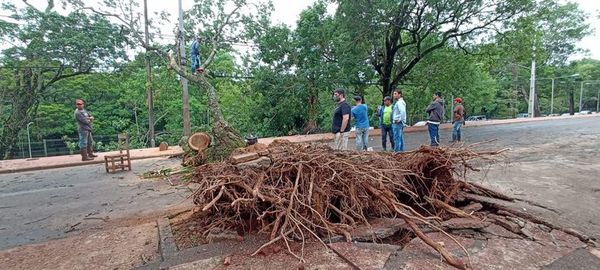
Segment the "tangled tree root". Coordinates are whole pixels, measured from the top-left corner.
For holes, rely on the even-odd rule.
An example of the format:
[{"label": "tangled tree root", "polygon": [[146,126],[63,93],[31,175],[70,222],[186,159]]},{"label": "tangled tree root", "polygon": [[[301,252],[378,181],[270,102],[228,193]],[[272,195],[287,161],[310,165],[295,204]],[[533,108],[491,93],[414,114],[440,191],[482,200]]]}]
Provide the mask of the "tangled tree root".
[{"label": "tangled tree root", "polygon": [[[500,152],[477,153],[465,148],[439,148],[423,147],[414,151],[396,154],[373,152],[335,151],[326,146],[317,144],[293,144],[285,142],[275,142],[263,153],[270,161],[270,166],[241,166],[228,162],[206,164],[196,168],[192,181],[199,183],[200,187],[193,195],[193,202],[201,208],[205,232],[214,228],[249,231],[250,224],[256,224],[260,232],[268,234],[271,239],[262,248],[279,241],[287,242],[294,240],[305,241],[311,239],[319,241],[338,235],[344,235],[347,241],[352,241],[350,231],[359,225],[368,224],[370,219],[380,217],[401,217],[417,236],[440,253],[449,264],[461,269],[466,269],[468,264],[449,254],[443,247],[426,236],[416,224],[427,224],[437,229],[440,221],[452,217],[469,215],[452,206],[463,191],[502,196],[479,186],[475,186],[461,180],[469,169],[474,169],[469,162],[475,159],[488,160]],[[288,249],[295,257],[301,258]]]}]

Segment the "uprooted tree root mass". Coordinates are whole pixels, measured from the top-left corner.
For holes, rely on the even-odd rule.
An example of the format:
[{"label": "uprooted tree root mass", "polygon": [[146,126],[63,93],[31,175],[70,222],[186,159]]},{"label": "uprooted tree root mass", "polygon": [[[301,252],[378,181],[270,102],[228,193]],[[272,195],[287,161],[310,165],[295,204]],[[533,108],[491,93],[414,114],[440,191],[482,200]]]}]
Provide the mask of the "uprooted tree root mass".
[{"label": "uprooted tree root mass", "polygon": [[[465,262],[453,257],[439,244],[433,241],[422,232],[417,224],[427,224],[435,229],[441,220],[466,214],[451,205],[466,191],[494,196],[494,192],[463,181],[466,171],[474,169],[470,163],[475,160],[489,160],[499,152],[475,152],[465,148],[439,148],[423,147],[414,151],[396,154],[376,152],[335,151],[327,146],[319,144],[293,144],[285,142],[274,142],[262,155],[270,161],[266,166],[264,162],[254,166],[242,166],[227,162],[208,164],[197,167],[192,180],[201,185],[192,196],[195,204],[201,208],[204,230],[219,229],[249,231],[249,224],[254,224],[260,232],[268,234],[271,239],[261,249],[276,242],[316,240],[323,241],[333,236],[341,235],[351,242],[350,231],[360,225],[368,224],[375,217],[393,217],[403,219],[413,232],[426,243],[438,251],[448,263],[458,268],[467,268]],[[298,257],[288,248],[292,255]]]}]

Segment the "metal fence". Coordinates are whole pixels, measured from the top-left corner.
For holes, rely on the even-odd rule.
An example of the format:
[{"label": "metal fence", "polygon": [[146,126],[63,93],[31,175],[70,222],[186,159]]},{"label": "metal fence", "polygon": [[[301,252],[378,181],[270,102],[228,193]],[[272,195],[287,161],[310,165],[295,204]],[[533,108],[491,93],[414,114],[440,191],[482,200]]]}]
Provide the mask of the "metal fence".
[{"label": "metal fence", "polygon": [[[54,139],[44,139],[41,141],[33,141],[29,144],[26,136],[21,136],[14,153],[13,159],[36,157],[44,157],[64,155],[75,154],[79,152],[78,142],[78,138]],[[108,150],[116,147],[117,141],[117,134],[111,135],[93,136],[94,144],[94,151],[99,152]],[[30,153],[30,148],[31,150],[31,156]]]}]

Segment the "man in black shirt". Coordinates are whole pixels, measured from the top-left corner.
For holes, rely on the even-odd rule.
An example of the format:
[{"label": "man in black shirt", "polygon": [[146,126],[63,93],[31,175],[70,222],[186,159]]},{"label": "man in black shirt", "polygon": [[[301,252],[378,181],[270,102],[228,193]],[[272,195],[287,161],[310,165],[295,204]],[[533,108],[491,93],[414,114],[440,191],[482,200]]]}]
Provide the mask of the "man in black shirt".
[{"label": "man in black shirt", "polygon": [[350,130],[351,107],[346,103],[345,98],[345,91],[339,88],[334,91],[333,98],[337,103],[337,106],[334,112],[333,118],[332,131],[335,135],[334,144],[334,150],[347,150],[348,138]]}]

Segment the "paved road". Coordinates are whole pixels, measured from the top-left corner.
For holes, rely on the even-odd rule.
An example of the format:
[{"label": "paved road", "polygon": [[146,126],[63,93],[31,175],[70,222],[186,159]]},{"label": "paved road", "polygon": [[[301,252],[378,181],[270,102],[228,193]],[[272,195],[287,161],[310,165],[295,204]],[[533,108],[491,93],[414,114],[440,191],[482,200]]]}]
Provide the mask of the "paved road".
[{"label": "paved road", "polygon": [[[96,218],[108,217],[112,220],[135,214],[147,214],[181,203],[190,191],[171,187],[165,181],[141,179],[135,174],[162,167],[172,167],[178,164],[178,159],[134,160],[133,172],[106,174],[102,165],[97,165],[0,175],[0,249],[65,237],[79,232],[66,232],[75,224],[81,223],[73,228],[82,230],[105,222]],[[544,213],[545,217],[600,238],[600,177],[600,121],[599,117],[476,127],[462,130],[466,144],[496,139],[496,141],[484,144],[486,148],[513,148],[509,155],[512,163],[499,165],[485,171],[485,175],[474,175],[471,180],[481,182],[523,199],[531,200],[552,207],[556,212]],[[412,149],[428,142],[427,132],[405,134],[407,149]],[[450,139],[450,130],[441,130],[441,136],[444,142]],[[380,149],[380,138],[371,138],[371,146]]]},{"label": "paved road", "polygon": [[[492,140],[494,141],[486,144],[487,146],[519,147],[525,147],[531,145],[550,143],[561,137],[569,137],[590,134],[600,134],[600,115],[596,117],[584,118],[563,119],[552,121],[543,121],[484,126],[463,128],[462,133],[463,144],[469,144]],[[411,150],[417,148],[423,144],[428,145],[430,142],[428,132],[423,132],[405,133],[405,150]],[[451,129],[445,129],[439,131],[442,145],[449,145],[451,138]],[[369,136],[369,146],[374,148],[374,150],[381,150],[381,136]],[[349,150],[355,148],[355,141],[351,139],[348,146]],[[391,147],[388,140],[388,149],[392,148]]]},{"label": "paved road", "polygon": [[103,165],[95,165],[0,175],[0,250],[20,245],[45,241],[75,234],[85,228],[89,229],[106,223],[101,219],[108,217],[109,223],[121,218],[133,215],[144,215],[182,202],[190,192],[184,189],[171,187],[167,181],[154,179],[142,179],[136,175],[154,169],[175,167],[180,163],[179,159],[157,158],[132,161],[132,171],[109,174],[105,173]]},{"label": "paved road", "polygon": [[[590,118],[582,118],[476,127],[463,129],[464,144],[468,144],[493,140],[477,147],[484,149],[496,149],[510,148],[506,162],[502,162],[473,175],[469,180],[481,183],[523,200],[528,200],[545,206],[553,210],[534,213],[563,226],[576,229],[600,241],[600,116]],[[409,150],[428,143],[428,134],[424,132],[406,134],[406,145]],[[447,144],[451,137],[451,130],[442,130],[440,134],[443,144]],[[381,149],[380,137],[370,139],[370,146],[377,150]],[[354,141],[350,141],[349,147],[354,146]],[[529,208],[525,203],[524,208]]]}]

